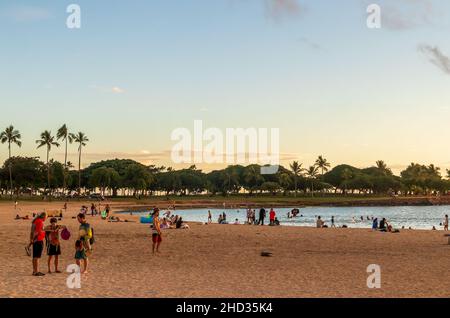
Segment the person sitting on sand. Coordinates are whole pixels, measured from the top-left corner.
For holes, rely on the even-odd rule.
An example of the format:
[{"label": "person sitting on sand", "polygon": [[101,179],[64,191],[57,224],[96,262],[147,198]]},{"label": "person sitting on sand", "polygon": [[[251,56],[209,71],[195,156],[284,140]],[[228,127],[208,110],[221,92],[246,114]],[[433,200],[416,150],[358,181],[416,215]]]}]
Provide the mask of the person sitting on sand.
[{"label": "person sitting on sand", "polygon": [[277,217],[275,217],[274,224],[275,226],[279,226],[280,224],[280,222]]},{"label": "person sitting on sand", "polygon": [[176,225],[176,229],[189,229],[189,225],[183,223],[182,217],[180,217],[177,222]]},{"label": "person sitting on sand", "polygon": [[316,226],[318,228],[323,228],[325,223],[321,218],[321,216],[319,216],[317,217]]},{"label": "person sitting on sand", "polygon": [[161,223],[160,228],[162,229],[166,229],[170,228],[170,224],[169,226],[167,219],[164,217]]},{"label": "person sitting on sand", "polygon": [[28,220],[30,219],[29,215],[27,215],[23,217],[21,217],[18,213],[15,218],[15,220]]},{"label": "person sitting on sand", "polygon": [[240,224],[238,219],[236,218],[234,223],[232,224],[236,225],[239,225]]},{"label": "person sitting on sand", "polygon": [[61,255],[61,250],[59,236],[59,231],[66,228],[66,226],[57,224],[57,219],[54,217],[50,219],[50,225],[46,226],[43,230],[47,232],[46,237],[47,241],[46,241],[48,260],[48,273],[51,274],[51,263],[53,256],[54,258],[55,273],[62,273],[58,269],[58,265],[59,255]]},{"label": "person sitting on sand", "polygon": [[382,231],[386,231],[387,229],[388,224],[385,218],[384,218],[380,221],[379,226],[379,230]]}]

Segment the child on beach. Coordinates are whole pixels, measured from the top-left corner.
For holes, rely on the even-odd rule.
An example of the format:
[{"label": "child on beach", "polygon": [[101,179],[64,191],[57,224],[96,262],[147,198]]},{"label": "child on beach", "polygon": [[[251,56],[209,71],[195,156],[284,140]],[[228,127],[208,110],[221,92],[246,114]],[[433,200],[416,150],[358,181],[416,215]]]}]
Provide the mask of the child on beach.
[{"label": "child on beach", "polygon": [[87,268],[88,264],[87,261],[87,257],[86,253],[82,240],[77,240],[75,244],[75,251],[76,249],[75,256],[76,263],[80,268],[81,271],[81,262],[83,259],[83,264],[84,268],[82,272],[83,273],[87,273]]},{"label": "child on beach", "polygon": [[50,219],[50,224],[43,229],[46,233],[46,243],[48,259],[48,273],[51,274],[51,262],[53,257],[55,257],[54,262],[55,269],[55,273],[62,273],[58,269],[59,254],[61,256],[61,251],[59,237],[59,231],[66,228],[66,226],[57,224],[57,218],[54,217]]}]

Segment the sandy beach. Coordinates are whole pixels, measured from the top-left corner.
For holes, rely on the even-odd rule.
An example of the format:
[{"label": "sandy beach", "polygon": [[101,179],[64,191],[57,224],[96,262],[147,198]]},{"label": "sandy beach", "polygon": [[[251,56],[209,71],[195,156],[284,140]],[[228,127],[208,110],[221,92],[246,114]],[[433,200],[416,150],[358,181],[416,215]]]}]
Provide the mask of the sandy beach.
[{"label": "sandy beach", "polygon": [[[448,272],[450,261],[450,249],[443,231],[426,231],[404,230],[397,234],[376,232],[365,229],[323,229],[292,227],[268,227],[240,225],[213,225],[191,224],[190,230],[164,230],[160,255],[153,256],[151,252],[151,235],[148,225],[136,223],[109,223],[97,217],[88,217],[88,222],[94,227],[96,240],[90,266],[90,273],[82,277],[81,289],[69,289],[66,285],[67,274],[64,269],[74,262],[74,237],[67,241],[62,241],[62,255],[60,261],[62,273],[36,277],[31,276],[31,258],[26,255],[24,248],[28,240],[30,221],[13,219],[17,212],[11,202],[1,202],[0,207],[0,256],[0,297],[250,297],[450,297],[450,283]],[[21,215],[28,213],[62,208],[62,202],[20,202]],[[79,212],[82,202],[71,202],[61,223],[68,226],[74,236],[78,228],[77,220],[71,218]],[[381,268],[381,289],[368,289],[366,282],[368,275],[366,269],[369,264],[378,264]],[[45,254],[41,260],[41,271],[47,272],[47,257]],[[112,204],[113,211],[128,206],[126,202]],[[273,257],[261,257],[261,251],[273,252]],[[127,219],[138,221],[138,216],[122,216]]]}]

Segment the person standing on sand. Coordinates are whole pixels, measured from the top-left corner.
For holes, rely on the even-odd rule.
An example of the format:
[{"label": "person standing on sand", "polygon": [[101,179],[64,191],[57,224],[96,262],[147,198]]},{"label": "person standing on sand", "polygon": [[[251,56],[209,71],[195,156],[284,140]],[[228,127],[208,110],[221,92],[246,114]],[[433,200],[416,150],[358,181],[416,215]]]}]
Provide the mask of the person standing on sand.
[{"label": "person standing on sand", "polygon": [[47,217],[46,212],[41,213],[32,221],[32,225],[30,235],[30,243],[33,247],[32,260],[33,271],[32,276],[43,276],[46,275],[39,271],[39,259],[41,258],[44,245],[45,234],[44,227],[44,223]]},{"label": "person standing on sand", "polygon": [[448,231],[449,222],[449,218],[448,215],[445,215],[444,224],[444,231]]},{"label": "person standing on sand", "polygon": [[208,210],[208,224],[212,223],[212,215],[210,210]]},{"label": "person standing on sand", "polygon": [[266,215],[266,212],[264,208],[261,208],[259,212],[259,218],[257,226],[258,225],[264,225],[264,219]]},{"label": "person standing on sand", "polygon": [[272,207],[269,213],[269,218],[271,227],[272,226],[274,226],[275,218],[276,218],[276,214],[273,208]]},{"label": "person standing on sand", "polygon": [[153,213],[152,215],[153,219],[152,236],[152,243],[153,241],[152,249],[152,253],[155,254],[155,249],[156,247],[156,252],[159,253],[159,247],[162,241],[162,236],[160,224],[159,215],[159,209],[155,208]]},{"label": "person standing on sand", "polygon": [[331,219],[331,226],[332,228],[336,228],[334,216],[332,216]]},{"label": "person standing on sand", "polygon": [[57,224],[57,218],[53,217],[50,221],[51,225],[44,227],[44,231],[49,234],[47,236],[47,244],[48,266],[48,273],[51,274],[51,262],[53,257],[55,257],[54,262],[55,269],[55,273],[62,273],[58,269],[59,254],[61,256],[61,251],[59,237],[59,231],[66,228],[66,226]]},{"label": "person standing on sand", "polygon": [[90,224],[86,222],[86,218],[85,214],[82,213],[78,214],[77,219],[80,224],[79,231],[79,237],[78,241],[81,241],[82,245],[82,250],[80,250],[79,257],[75,256],[78,261],[82,259],[84,264],[84,268],[82,273],[85,274],[88,272],[88,257],[91,253],[91,249],[90,240],[93,236],[92,228],[91,228]]}]

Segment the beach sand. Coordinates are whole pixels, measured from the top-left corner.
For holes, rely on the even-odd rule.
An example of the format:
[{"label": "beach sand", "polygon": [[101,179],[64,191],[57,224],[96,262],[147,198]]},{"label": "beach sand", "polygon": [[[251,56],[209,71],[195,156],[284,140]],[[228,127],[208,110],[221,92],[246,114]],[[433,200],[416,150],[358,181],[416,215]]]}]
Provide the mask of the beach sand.
[{"label": "beach sand", "polygon": [[[90,273],[82,276],[81,289],[69,289],[65,284],[69,274],[64,272],[67,266],[74,263],[74,237],[78,231],[78,223],[73,218],[78,212],[83,202],[71,202],[67,213],[60,223],[68,226],[73,236],[69,241],[62,241],[62,255],[60,261],[62,273],[36,277],[31,276],[31,258],[26,256],[24,248],[29,238],[30,221],[13,219],[17,213],[11,202],[1,202],[0,207],[0,256],[0,297],[245,297],[450,297],[450,247],[442,231],[422,231],[404,230],[397,234],[374,232],[364,229],[323,229],[292,227],[268,227],[240,225],[211,225],[191,224],[191,230],[164,230],[160,256],[151,254],[151,233],[148,225],[136,223],[109,223],[97,217],[88,217],[88,222],[94,227],[96,240],[93,254],[90,260]],[[368,289],[366,282],[369,274],[365,271],[370,263],[381,266],[381,289]],[[19,202],[21,213],[62,208],[62,202],[48,203]],[[47,255],[41,259],[41,272],[47,272]],[[126,202],[112,204],[112,210],[127,206]],[[261,251],[273,252],[273,257],[261,257]],[[120,215],[130,220],[138,220],[137,216]]]}]

